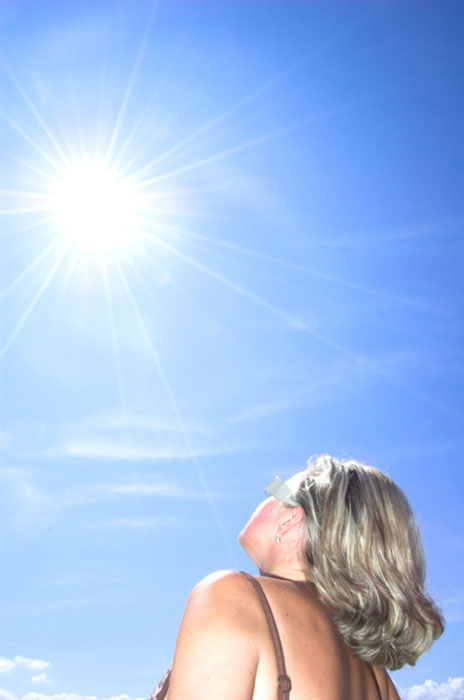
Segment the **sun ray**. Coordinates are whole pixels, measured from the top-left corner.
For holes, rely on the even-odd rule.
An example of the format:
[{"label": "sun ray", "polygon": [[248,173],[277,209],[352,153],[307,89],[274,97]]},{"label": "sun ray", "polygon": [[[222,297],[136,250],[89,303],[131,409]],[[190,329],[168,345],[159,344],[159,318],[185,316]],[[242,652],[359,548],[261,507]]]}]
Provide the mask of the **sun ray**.
[{"label": "sun ray", "polygon": [[34,104],[4,61],[0,59],[1,64],[5,70],[21,96],[36,119],[49,141],[56,151],[63,163],[66,164],[66,156],[61,147],[54,137],[51,131],[38,111]]},{"label": "sun ray", "polygon": [[162,368],[158,354],[154,345],[142,314],[140,311],[120,264],[116,261],[117,268],[125,291],[130,302],[142,333],[156,368],[173,410],[192,462],[195,466],[196,472],[200,482],[201,487],[207,499],[216,523],[221,533],[224,543],[227,548],[233,562],[236,561],[235,553],[230,543],[227,531],[218,509],[217,504],[207,482],[203,469],[193,447],[186,425],[181,413],[176,399],[172,391],[169,383]]},{"label": "sun ray", "polygon": [[40,182],[49,182],[52,178],[49,170],[44,169],[40,168],[35,164],[28,160],[22,158],[15,154],[8,153],[8,158],[16,163],[21,166],[21,172],[22,176],[26,170],[30,172],[33,176],[38,176]]},{"label": "sun ray", "polygon": [[5,344],[0,350],[0,359],[2,359],[11,346],[18,335],[50,283],[63,260],[68,250],[68,248],[63,247],[63,250],[54,263],[24,312],[19,319],[16,325]]},{"label": "sun ray", "polygon": [[[47,197],[44,192],[12,190],[0,190],[0,195],[7,195],[11,198],[13,203],[16,200],[22,200],[22,204],[8,208],[0,209],[0,215],[4,216],[19,215],[24,214],[24,215],[48,212],[50,208],[47,202]],[[31,200],[31,204],[26,204],[27,200]],[[33,203],[37,201],[37,205]]]},{"label": "sun ray", "polygon": [[333,112],[327,112],[317,117],[311,117],[280,128],[261,136],[200,159],[195,162],[186,164],[171,170],[144,180],[140,180],[141,172],[151,168],[156,160],[152,162],[133,174],[134,179],[137,183],[136,188],[142,189],[193,171],[249,149],[277,138],[290,133],[298,129],[305,128],[316,120],[338,112],[340,108],[336,108]]},{"label": "sun ray", "polygon": [[10,293],[27,277],[31,274],[43,259],[49,255],[61,242],[58,236],[57,238],[51,241],[36,257],[32,262],[28,264],[16,278],[11,282],[9,286],[0,292],[0,299],[4,298]]},{"label": "sun ray", "polygon": [[[121,163],[122,158],[126,153],[134,138],[139,128],[148,117],[157,97],[156,91],[162,84],[174,64],[174,54],[171,58],[169,63],[166,67],[163,74],[161,74],[156,84],[152,89],[152,95],[143,111],[136,120],[133,125],[112,161],[115,167],[123,167],[127,171],[138,158],[140,154],[146,152],[155,142],[158,137],[156,131],[154,136],[144,143],[142,147],[131,155],[129,153],[127,159]],[[180,46],[183,42],[182,40],[179,44]]]},{"label": "sun ray", "polygon": [[447,406],[435,401],[425,394],[420,392],[368,359],[313,329],[306,323],[295,318],[256,295],[252,293],[194,259],[188,256],[158,237],[145,234],[152,242],[167,249],[172,253],[231,289],[270,311],[274,314],[282,318],[294,327],[306,333],[322,344],[363,366],[373,374],[379,376],[407,392],[411,395],[448,414],[456,417],[457,413],[450,410]]},{"label": "sun ray", "polygon": [[285,321],[286,323],[295,328],[307,329],[307,326],[301,320],[297,319],[264,299],[242,287],[223,275],[215,271],[191,257],[187,255],[157,236],[146,233],[144,233],[143,237],[155,244],[166,249],[170,252],[184,261],[215,279],[225,286],[231,289],[240,295],[244,296],[258,305],[265,308]]},{"label": "sun ray", "polygon": [[6,114],[4,112],[0,112],[0,117],[4,119],[9,124],[11,128],[19,134],[34,150],[37,153],[47,162],[51,165],[54,170],[61,174],[62,172],[62,168],[52,156],[44,149],[35,143],[35,141],[29,137],[27,133]]},{"label": "sun ray", "polygon": [[313,50],[305,56],[299,59],[257,88],[231,106],[222,113],[213,118],[192,132],[155,158],[145,167],[149,168],[158,165],[169,157],[175,154],[186,145],[225,121],[243,107],[251,103],[264,94],[271,88],[309,62],[311,58],[333,46],[344,36],[370,16],[374,10],[369,10],[344,28],[328,41]]},{"label": "sun ray", "polygon": [[[186,174],[312,124],[316,121],[352,108],[359,100],[350,102],[318,115],[314,115],[192,162],[180,161],[180,165],[169,170],[152,171],[186,150],[198,137],[209,134],[244,107],[255,100],[290,73],[307,62],[311,56],[330,47],[373,12],[365,13],[336,36],[272,78],[221,113],[208,121],[150,160],[133,172],[132,167],[138,160],[143,150],[130,152],[137,132],[149,112],[152,102],[149,102],[119,147],[118,142],[123,138],[122,129],[145,52],[157,4],[153,7],[128,79],[109,139],[101,139],[107,143],[105,158],[109,170],[121,167],[135,189],[143,191],[154,185]],[[183,252],[163,238],[142,230],[144,240],[163,248],[231,290],[282,319],[291,326],[305,332],[321,343],[358,362],[371,371],[442,410],[446,409],[367,360],[319,333],[307,324]],[[436,313],[440,312],[419,302],[330,275],[306,266],[278,259],[264,253],[177,228],[168,224],[154,222],[162,229],[198,239],[259,260],[368,294]],[[26,92],[6,65],[7,73],[46,137],[50,150],[43,147],[6,114],[1,114],[6,122],[53,170],[63,176],[71,162],[71,145],[65,142],[66,153]],[[174,395],[162,370],[156,350],[147,327],[123,270],[116,258],[116,264],[123,286],[149,347],[157,369],[177,417],[193,459],[195,455]],[[108,309],[113,354],[121,403],[125,406],[113,300],[105,258],[100,249],[96,251],[100,257],[103,283]],[[11,215],[29,215],[51,211],[45,189],[29,192],[18,189],[6,192],[13,198],[24,198],[26,207],[6,209],[1,213]],[[49,271],[0,353],[0,358],[5,354],[19,333],[50,283],[69,249],[67,244]],[[37,256],[27,266],[0,295],[2,299],[17,287],[57,246],[61,239],[55,239]],[[173,214],[176,210],[154,206],[163,193],[156,193],[156,200],[147,195],[140,210],[146,217],[147,230],[149,226],[148,215]],[[133,261],[128,254],[126,262],[148,294],[151,290]],[[50,174],[26,162],[29,171],[41,175],[41,186],[53,180]],[[66,285],[70,282],[79,252],[74,247],[71,265],[67,272]],[[141,245],[138,250],[156,267],[155,261]],[[79,122],[78,129],[82,154],[86,151]],[[212,505],[213,511],[219,517],[213,498]],[[35,201],[44,206],[34,206]],[[199,474],[203,471],[198,463]],[[206,493],[207,485],[203,476]]]},{"label": "sun ray", "polygon": [[64,301],[67,290],[71,282],[74,272],[78,258],[78,254],[76,250],[68,249],[69,255],[69,260],[67,264],[67,268],[64,269],[62,274],[64,275],[64,284],[62,284],[60,299],[58,304],[56,304],[54,315],[51,324],[53,328],[57,322],[59,313]]},{"label": "sun ray", "polygon": [[285,268],[300,272],[303,274],[368,294],[381,297],[397,303],[413,307],[429,313],[435,314],[452,319],[454,315],[447,311],[430,306],[418,300],[378,289],[329,274],[304,265],[283,260],[258,251],[256,251],[209,236],[202,234],[192,232],[163,222],[163,227],[177,233],[193,239],[202,240],[211,244],[243,254],[247,256]]},{"label": "sun ray", "polygon": [[111,338],[111,345],[117,385],[119,403],[122,410],[126,411],[127,405],[122,377],[119,349],[118,345],[113,306],[106,262],[104,256],[100,256],[100,266],[107,305]]},{"label": "sun ray", "polygon": [[307,60],[305,58],[297,61],[289,67],[250,93],[223,112],[196,129],[169,148],[147,164],[144,169],[149,169],[160,164],[168,158],[177,153],[186,145],[198,138],[198,137],[207,133],[212,129],[225,121],[243,107],[253,101],[286,76],[295,70]]},{"label": "sun ray", "polygon": [[41,207],[22,207],[7,209],[0,210],[0,215],[6,215],[10,216],[15,215],[23,215],[23,214],[27,215],[32,214],[43,213],[49,211],[49,209],[45,204]]},{"label": "sun ray", "polygon": [[[49,237],[49,232],[44,229],[54,221],[50,215],[45,217],[39,218],[34,217],[34,220],[28,222],[23,225],[7,231],[0,234],[0,240],[5,240],[9,238],[17,236],[27,231],[38,229],[42,229],[43,231],[42,237]],[[26,248],[31,246],[31,241],[27,241],[25,246],[22,249]],[[21,248],[15,248],[15,254]]]},{"label": "sun ray", "polygon": [[[130,268],[142,287],[143,287],[145,293],[152,299],[154,299],[153,293],[148,284],[142,275],[142,274],[133,261],[129,258],[125,259],[125,264]],[[141,248],[139,248],[139,252],[141,252]]]},{"label": "sun ray", "polygon": [[152,24],[157,11],[159,7],[159,0],[153,4],[137,56],[128,81],[121,104],[105,155],[105,164],[107,165],[113,161],[113,153],[119,134],[120,129],[132,92],[133,88],[145,50]]},{"label": "sun ray", "polygon": [[[124,167],[125,172],[130,171],[131,166],[137,156],[132,155],[132,159],[123,161],[123,156],[125,155],[142,123],[146,119],[151,107],[151,104],[154,98],[152,98],[149,102],[143,113],[138,117],[112,161],[113,167]],[[143,144],[143,150],[147,150],[148,144]],[[142,151],[142,147],[139,152],[140,154]]]}]

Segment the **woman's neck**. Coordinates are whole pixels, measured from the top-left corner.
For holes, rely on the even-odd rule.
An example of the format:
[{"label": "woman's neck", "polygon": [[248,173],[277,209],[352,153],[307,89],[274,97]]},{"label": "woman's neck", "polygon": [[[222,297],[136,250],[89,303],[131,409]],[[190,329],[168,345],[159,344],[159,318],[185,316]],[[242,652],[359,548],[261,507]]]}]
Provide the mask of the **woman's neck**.
[{"label": "woman's neck", "polygon": [[259,569],[261,576],[274,578],[283,580],[294,581],[307,581],[307,577],[302,569],[296,568],[286,568],[286,569],[274,567],[273,568]]}]

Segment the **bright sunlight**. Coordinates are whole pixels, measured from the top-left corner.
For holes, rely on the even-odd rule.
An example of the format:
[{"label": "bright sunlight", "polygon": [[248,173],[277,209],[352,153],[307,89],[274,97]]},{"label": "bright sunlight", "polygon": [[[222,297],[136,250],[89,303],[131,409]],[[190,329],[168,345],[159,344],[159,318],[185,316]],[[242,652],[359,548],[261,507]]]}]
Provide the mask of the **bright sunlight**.
[{"label": "bright sunlight", "polygon": [[96,252],[103,253],[127,249],[137,238],[140,227],[141,202],[129,180],[124,178],[112,168],[97,160],[93,161],[85,158],[77,162],[72,163],[52,187],[50,209],[63,235],[74,248],[81,252]]}]

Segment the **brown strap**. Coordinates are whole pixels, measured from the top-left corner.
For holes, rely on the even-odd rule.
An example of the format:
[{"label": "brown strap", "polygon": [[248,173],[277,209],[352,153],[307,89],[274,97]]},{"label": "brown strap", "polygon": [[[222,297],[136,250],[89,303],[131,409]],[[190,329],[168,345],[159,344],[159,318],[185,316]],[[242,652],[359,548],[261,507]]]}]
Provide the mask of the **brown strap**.
[{"label": "brown strap", "polygon": [[274,616],[266,596],[258,580],[249,574],[242,571],[241,573],[252,582],[260,599],[268,623],[274,647],[278,669],[278,700],[289,700],[290,691],[292,687],[290,678],[287,674],[282,645]]},{"label": "brown strap", "polygon": [[380,700],[382,699],[382,694],[379,686],[378,681],[373,668],[369,663],[369,667],[372,673],[377,689]]}]

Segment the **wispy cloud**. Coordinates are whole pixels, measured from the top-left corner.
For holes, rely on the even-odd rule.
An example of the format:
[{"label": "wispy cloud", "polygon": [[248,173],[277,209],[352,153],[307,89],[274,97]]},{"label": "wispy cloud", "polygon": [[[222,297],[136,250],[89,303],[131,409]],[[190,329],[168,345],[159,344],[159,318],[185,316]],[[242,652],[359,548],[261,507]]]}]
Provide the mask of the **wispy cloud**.
[{"label": "wispy cloud", "polygon": [[311,382],[291,393],[259,403],[250,405],[228,419],[230,423],[234,423],[259,419],[311,404],[318,404],[330,400],[336,395],[355,387],[359,389],[360,383],[369,374],[361,358],[357,361],[344,359],[335,362],[328,366]]},{"label": "wispy cloud", "polygon": [[464,697],[464,677],[457,677],[455,678],[449,678],[445,683],[438,683],[432,680],[426,680],[422,685],[415,685],[406,690],[401,690],[400,693],[403,700],[462,700]]},{"label": "wispy cloud", "polygon": [[[49,449],[49,453],[62,456],[108,460],[168,460],[212,456],[237,452],[239,448],[235,445],[218,443],[214,433],[203,426],[193,423],[181,425],[175,420],[169,421],[164,418],[160,419],[156,416],[129,412],[110,412],[89,417],[66,428],[60,441]],[[189,441],[186,440],[185,432],[189,433]]]},{"label": "wispy cloud", "polygon": [[191,449],[186,445],[163,442],[155,442],[144,444],[139,444],[135,436],[130,436],[123,438],[77,438],[66,440],[56,445],[47,452],[51,456],[61,456],[85,459],[86,458],[104,460],[186,460],[196,457],[208,457],[235,453],[239,449],[235,446],[207,446]]},{"label": "wispy cloud", "polygon": [[[39,524],[49,524],[63,513],[67,514],[72,509],[97,505],[105,502],[134,500],[140,498],[190,500],[207,500],[211,496],[200,490],[170,482],[160,478],[134,482],[98,483],[90,483],[60,490],[52,485],[46,490],[37,486],[37,476],[31,471],[21,468],[0,468],[0,479],[11,494],[9,510],[6,515],[19,533],[28,536],[36,532]],[[95,521],[89,522],[92,527],[109,527],[148,528],[174,526],[180,526],[180,521],[169,518],[136,519],[128,517],[117,517],[103,522]],[[13,662],[7,659],[0,659],[0,672],[6,672]],[[27,663],[20,658],[14,663]],[[215,499],[221,498],[221,494],[214,494]],[[37,667],[31,670],[43,670]]]},{"label": "wispy cloud", "polygon": [[458,221],[447,220],[443,221],[407,226],[396,230],[384,231],[371,231],[358,234],[351,232],[349,236],[339,237],[328,237],[320,238],[314,237],[308,240],[308,244],[323,247],[334,248],[358,249],[364,253],[367,247],[380,255],[387,253],[397,254],[405,251],[401,244],[407,244],[411,242],[417,255],[417,239],[436,239],[441,246],[443,237],[459,239],[462,222]]},{"label": "wispy cloud", "polygon": [[8,492],[7,506],[4,512],[5,519],[10,519],[16,529],[26,534],[39,524],[47,514],[53,512],[56,506],[50,496],[37,486],[33,474],[28,470],[18,467],[6,467],[0,470],[0,482],[3,492]]},{"label": "wispy cloud", "polygon": [[185,422],[181,425],[174,419],[170,421],[153,415],[119,411],[112,411],[90,416],[78,421],[52,426],[40,425],[32,440],[30,425],[26,435],[22,434],[20,425],[11,432],[9,443],[10,450],[18,456],[28,457],[69,458],[84,459],[129,461],[155,460],[160,461],[185,460],[222,455],[232,454],[248,448],[235,441],[227,440],[219,429]]},{"label": "wispy cloud", "polygon": [[118,527],[140,529],[154,529],[179,526],[181,522],[177,517],[152,517],[150,518],[117,518],[112,520],[104,521],[101,525],[104,527]]},{"label": "wispy cloud", "polygon": [[266,417],[304,406],[317,405],[338,399],[342,395],[355,391],[359,393],[360,389],[375,382],[384,381],[392,383],[413,396],[450,414],[455,414],[449,407],[438,403],[415,388],[409,377],[411,372],[423,368],[438,372],[443,372],[443,363],[438,364],[429,351],[405,348],[397,351],[372,355],[346,357],[319,368],[314,373],[313,380],[292,391],[288,390],[277,397],[247,407],[227,419],[230,424]]},{"label": "wispy cloud", "polygon": [[[177,485],[165,483],[141,482],[136,483],[114,484],[104,484],[98,485],[94,488],[94,492],[103,496],[107,495],[134,496],[157,496],[166,498],[181,499],[202,499],[206,497],[204,493],[185,488],[181,488]],[[215,494],[215,499],[219,496]]]}]

